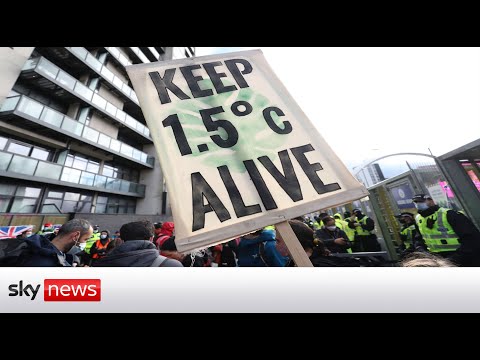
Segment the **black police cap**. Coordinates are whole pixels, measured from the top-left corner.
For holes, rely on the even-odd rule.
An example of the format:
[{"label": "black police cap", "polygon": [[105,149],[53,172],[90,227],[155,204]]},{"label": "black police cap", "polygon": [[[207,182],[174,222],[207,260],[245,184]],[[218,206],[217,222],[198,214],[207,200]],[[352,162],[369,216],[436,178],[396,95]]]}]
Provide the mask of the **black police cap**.
[{"label": "black police cap", "polygon": [[412,199],[413,202],[423,202],[427,200],[428,199],[432,199],[430,195],[422,194],[416,194]]}]

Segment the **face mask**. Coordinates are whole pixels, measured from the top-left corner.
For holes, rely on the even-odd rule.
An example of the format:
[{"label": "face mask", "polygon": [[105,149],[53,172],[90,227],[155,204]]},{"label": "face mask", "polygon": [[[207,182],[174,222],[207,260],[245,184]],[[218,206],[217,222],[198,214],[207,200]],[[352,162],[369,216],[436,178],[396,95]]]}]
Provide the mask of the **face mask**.
[{"label": "face mask", "polygon": [[32,232],[27,232],[26,235],[28,237],[32,235]]},{"label": "face mask", "polygon": [[78,246],[81,250],[84,250],[86,247],[86,242],[84,243],[79,243]]},{"label": "face mask", "polygon": [[107,235],[101,235],[100,238],[102,239],[106,239],[107,237]]},{"label": "face mask", "polygon": [[334,231],[336,228],[336,226],[327,226],[326,228],[331,231]]},{"label": "face mask", "polygon": [[429,208],[429,206],[424,202],[420,202],[418,203],[414,203],[416,208],[421,211],[421,210],[425,210]]}]

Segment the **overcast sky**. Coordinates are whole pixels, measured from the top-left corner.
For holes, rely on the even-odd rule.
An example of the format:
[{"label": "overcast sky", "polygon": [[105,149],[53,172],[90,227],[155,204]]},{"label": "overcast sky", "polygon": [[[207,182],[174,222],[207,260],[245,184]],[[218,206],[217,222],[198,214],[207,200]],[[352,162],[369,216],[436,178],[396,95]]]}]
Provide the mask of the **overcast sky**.
[{"label": "overcast sky", "polygon": [[[349,168],[380,156],[400,152],[416,152],[429,153],[428,147],[437,156],[480,138],[480,48],[367,48],[327,48],[271,48],[261,48],[270,65],[327,142]],[[252,49],[235,47],[224,48],[196,47],[196,56]]]}]

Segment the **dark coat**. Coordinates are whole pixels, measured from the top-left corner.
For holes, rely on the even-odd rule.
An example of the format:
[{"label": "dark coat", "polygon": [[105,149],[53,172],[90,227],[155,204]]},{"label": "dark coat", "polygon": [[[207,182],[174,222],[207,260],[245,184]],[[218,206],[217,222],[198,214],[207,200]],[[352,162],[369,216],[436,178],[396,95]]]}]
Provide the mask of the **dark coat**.
[{"label": "dark coat", "polygon": [[29,250],[30,254],[25,257],[17,266],[32,267],[43,267],[72,266],[74,257],[70,254],[65,254],[59,250],[44,236],[35,234],[25,239],[25,240],[29,245]]},{"label": "dark coat", "polygon": [[[329,230],[323,227],[315,232],[315,237],[321,239],[327,248],[329,250],[333,253],[346,253],[348,248],[351,247],[349,240],[348,242],[348,237],[345,232],[337,227],[333,232]],[[349,244],[345,246],[338,245],[333,241],[338,238],[344,238]]]},{"label": "dark coat", "polygon": [[155,266],[172,267],[182,267],[182,265],[179,261],[161,256],[153,243],[147,240],[129,240],[116,247],[104,257],[92,263],[92,267],[149,267],[156,261],[160,264]]}]

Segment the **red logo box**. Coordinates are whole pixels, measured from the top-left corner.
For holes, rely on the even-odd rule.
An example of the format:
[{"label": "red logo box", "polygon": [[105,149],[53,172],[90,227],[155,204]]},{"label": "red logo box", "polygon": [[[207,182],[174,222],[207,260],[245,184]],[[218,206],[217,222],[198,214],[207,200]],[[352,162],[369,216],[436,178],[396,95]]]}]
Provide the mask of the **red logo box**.
[{"label": "red logo box", "polygon": [[44,301],[101,301],[101,279],[44,279]]}]

